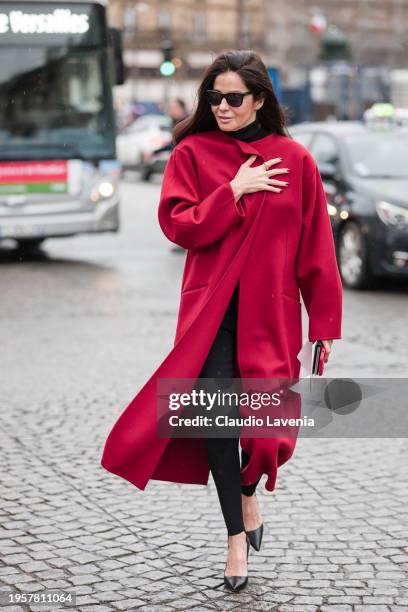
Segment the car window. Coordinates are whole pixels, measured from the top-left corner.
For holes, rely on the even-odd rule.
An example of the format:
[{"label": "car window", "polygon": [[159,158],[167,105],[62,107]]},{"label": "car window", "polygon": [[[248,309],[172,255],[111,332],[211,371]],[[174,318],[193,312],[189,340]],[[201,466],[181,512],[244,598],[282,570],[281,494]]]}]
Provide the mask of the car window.
[{"label": "car window", "polygon": [[152,116],[150,119],[150,123],[153,125],[162,127],[171,124],[171,120],[170,118],[166,116],[156,115],[157,116]]},{"label": "car window", "polygon": [[362,135],[354,135],[346,136],[344,139],[354,172],[362,177],[407,178],[408,176],[407,161],[408,157],[408,132],[405,130],[387,132],[368,132]]},{"label": "car window", "polygon": [[130,133],[140,132],[145,130],[154,128],[161,129],[171,126],[171,120],[169,117],[161,115],[146,115],[137,119],[128,127],[126,131]]},{"label": "car window", "polygon": [[337,144],[333,138],[325,134],[317,134],[311,145],[310,150],[318,165],[322,163],[328,163],[337,164],[339,160],[339,154]]},{"label": "car window", "polygon": [[142,123],[136,122],[132,124],[126,129],[126,132],[130,133],[134,133],[144,131],[142,130],[146,129],[146,123]]},{"label": "car window", "polygon": [[[310,144],[313,134],[310,132],[297,132],[291,134],[295,140],[304,146],[308,149],[310,148]],[[289,127],[289,131],[290,133],[290,129]]]},{"label": "car window", "polygon": [[161,118],[161,120],[158,125],[161,130],[168,130],[172,131],[173,127],[173,123],[170,117],[165,116]]}]

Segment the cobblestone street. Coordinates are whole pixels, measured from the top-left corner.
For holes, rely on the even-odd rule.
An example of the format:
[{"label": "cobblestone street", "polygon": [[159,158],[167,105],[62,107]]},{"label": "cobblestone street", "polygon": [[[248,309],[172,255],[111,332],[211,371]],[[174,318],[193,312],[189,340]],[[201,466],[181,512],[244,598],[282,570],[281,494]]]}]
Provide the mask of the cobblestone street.
[{"label": "cobblestone street", "polygon": [[[262,550],[249,552],[249,585],[242,593],[231,594],[222,587],[228,539],[212,478],[207,487],[151,481],[143,492],[99,466],[104,442],[117,417],[172,348],[175,328],[184,253],[174,251],[158,227],[156,212],[160,185],[123,183],[121,233],[47,240],[43,254],[21,262],[10,248],[0,249],[1,274],[2,374],[0,424],[1,465],[0,582],[2,592],[39,592],[45,588],[70,590],[76,594],[75,611],[133,610],[160,612],[179,610],[217,610],[297,612],[406,612],[408,608],[408,483],[407,438],[299,439],[292,459],[280,469],[275,492],[265,491],[265,475],[257,489],[265,524]],[[344,290],[343,339],[334,342],[326,376],[391,377],[406,376],[408,360],[407,286],[382,283],[377,291],[362,293]],[[8,611],[68,609],[32,604],[7,606]],[[308,320],[304,316],[303,335],[305,340]]]}]

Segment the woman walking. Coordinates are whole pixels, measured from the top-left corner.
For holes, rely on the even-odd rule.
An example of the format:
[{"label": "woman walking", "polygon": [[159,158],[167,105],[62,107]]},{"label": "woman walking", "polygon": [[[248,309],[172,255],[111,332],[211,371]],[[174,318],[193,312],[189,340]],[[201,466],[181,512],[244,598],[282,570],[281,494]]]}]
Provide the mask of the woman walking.
[{"label": "woman walking", "polygon": [[[255,438],[159,439],[155,429],[155,383],[160,378],[297,378],[300,368],[297,355],[302,345],[300,290],[309,316],[309,341],[322,340],[328,357],[333,339],[341,337],[342,292],[330,222],[321,179],[314,159],[302,145],[292,140],[286,131],[284,117],[262,59],[253,51],[231,51],[219,55],[208,68],[198,89],[198,102],[192,115],[179,123],[174,130],[175,146],[164,173],[158,213],[160,226],[168,239],[187,250],[174,348],[119,418],[106,441],[102,463],[105,468],[144,489],[150,479],[206,484],[211,470],[229,537],[224,582],[229,589],[236,591],[248,584],[247,558],[250,546],[260,550],[263,531],[263,522],[255,491],[263,472],[267,474],[266,490],[274,491],[278,467],[291,458],[296,438]],[[239,441],[242,449],[242,464],[239,455]]]}]

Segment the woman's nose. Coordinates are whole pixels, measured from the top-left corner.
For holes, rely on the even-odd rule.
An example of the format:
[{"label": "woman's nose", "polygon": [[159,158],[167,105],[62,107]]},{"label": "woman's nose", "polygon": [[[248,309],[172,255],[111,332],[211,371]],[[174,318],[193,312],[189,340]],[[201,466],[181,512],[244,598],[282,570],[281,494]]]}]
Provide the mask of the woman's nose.
[{"label": "woman's nose", "polygon": [[221,101],[220,106],[222,109],[226,109],[230,107],[229,106],[225,98],[224,97]]}]

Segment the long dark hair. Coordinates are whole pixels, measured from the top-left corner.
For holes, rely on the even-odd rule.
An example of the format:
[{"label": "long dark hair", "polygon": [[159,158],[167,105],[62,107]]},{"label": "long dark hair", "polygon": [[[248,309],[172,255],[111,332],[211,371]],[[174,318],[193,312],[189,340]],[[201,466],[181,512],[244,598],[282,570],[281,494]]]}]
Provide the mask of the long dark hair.
[{"label": "long dark hair", "polygon": [[255,100],[266,98],[261,108],[257,110],[257,119],[266,130],[280,135],[289,136],[286,130],[286,120],[284,111],[278,101],[266,68],[260,56],[252,50],[231,50],[219,54],[206,70],[202,81],[197,91],[198,101],[193,114],[179,122],[175,127],[173,133],[173,141],[175,145],[188,135],[218,129],[218,125],[205,96],[205,90],[212,89],[216,76],[228,71],[236,71],[247,87],[253,94]]}]

